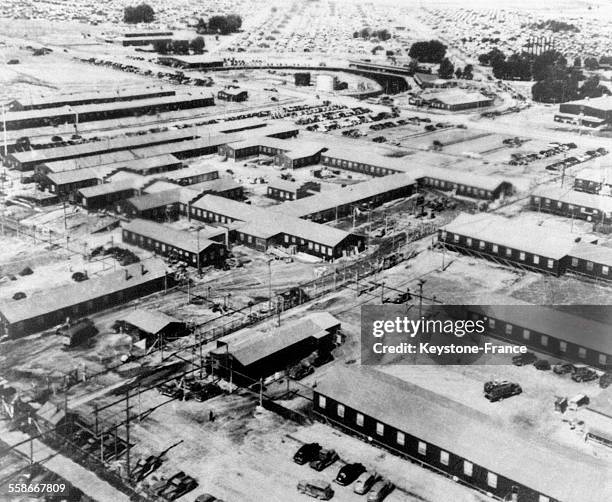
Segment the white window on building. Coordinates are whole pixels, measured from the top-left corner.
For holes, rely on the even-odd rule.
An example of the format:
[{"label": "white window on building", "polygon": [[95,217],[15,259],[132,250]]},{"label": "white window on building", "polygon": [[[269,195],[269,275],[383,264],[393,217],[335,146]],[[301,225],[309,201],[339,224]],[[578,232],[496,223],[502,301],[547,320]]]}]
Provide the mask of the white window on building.
[{"label": "white window on building", "polygon": [[449,453],[445,451],[441,451],[440,454],[440,462],[444,465],[448,466],[449,464]]},{"label": "white window on building", "polygon": [[479,243],[479,248],[481,249],[485,249],[485,241],[482,241],[482,239]]},{"label": "white window on building", "polygon": [[381,436],[385,435],[384,434],[384,424],[377,422],[376,427],[376,433]]},{"label": "white window on building", "polygon": [[494,329],[495,327],[495,319],[490,318],[488,323],[490,328]]},{"label": "white window on building", "polygon": [[340,404],[338,404],[337,407],[337,415],[342,418],[344,418],[345,410],[345,409],[344,405]]},{"label": "white window on building", "polygon": [[602,266],[602,274],[604,275],[608,275],[609,273],[609,267],[607,266]]},{"label": "white window on building", "polygon": [[509,323],[506,323],[505,328],[505,332],[507,335],[511,335],[513,330],[513,326]]},{"label": "white window on building", "polygon": [[473,464],[470,462],[466,460],[463,463],[463,469],[464,475],[471,477],[473,474]]},{"label": "white window on building", "polygon": [[540,201],[540,197],[533,197],[533,200],[535,203],[539,203]]},{"label": "white window on building", "polygon": [[536,255],[534,255],[533,258],[533,263],[535,264],[539,264],[540,260],[540,257]]},{"label": "white window on building", "polygon": [[547,267],[551,269],[553,268],[554,264],[554,260],[550,259],[548,259],[547,262]]},{"label": "white window on building", "polygon": [[357,413],[356,416],[356,424],[359,426],[363,426],[364,422],[364,415],[360,413]]},{"label": "white window on building", "polygon": [[469,246],[473,245],[472,244],[472,240],[471,238],[467,238],[466,240],[466,244]]},{"label": "white window on building", "polygon": [[458,234],[454,234],[453,238],[454,242],[459,242],[459,236]]},{"label": "white window on building", "polygon": [[289,243],[289,236],[287,235],[284,236],[284,241],[285,243]]},{"label": "white window on building", "polygon": [[571,261],[572,268],[573,267],[577,267],[578,265],[578,259],[574,257],[573,257]]},{"label": "white window on building", "polygon": [[548,336],[546,335],[542,335],[541,338],[541,345],[546,347],[547,345],[548,347]]},{"label": "white window on building", "polygon": [[599,364],[602,365],[602,366],[607,364],[607,355],[605,354],[599,354],[598,359]]},{"label": "white window on building", "polygon": [[523,339],[525,340],[529,340],[530,338],[530,330],[526,329],[523,329]]},{"label": "white window on building", "polygon": [[559,350],[562,352],[567,352],[567,342],[563,341],[560,341],[559,344]]},{"label": "white window on building", "polygon": [[550,502],[550,498],[546,496],[542,495],[539,495],[538,502]]},{"label": "white window on building", "polygon": [[326,408],[326,397],[321,395],[319,395],[319,399],[318,400],[320,409],[321,408]]},{"label": "white window on building", "polygon": [[562,202],[560,201],[557,202],[557,207],[560,208],[562,207]]},{"label": "white window on building", "polygon": [[578,356],[582,359],[586,359],[586,349],[581,347],[578,351]]},{"label": "white window on building", "polygon": [[493,473],[489,472],[487,474],[487,483],[489,487],[493,488],[497,488],[497,475]]},{"label": "white window on building", "polygon": [[440,234],[440,238],[444,241],[445,241],[447,236],[447,232],[444,230],[442,230]]},{"label": "white window on building", "polygon": [[396,437],[396,441],[398,445],[404,446],[405,444],[405,434],[401,432],[398,431]]},{"label": "white window on building", "polygon": [[499,248],[498,245],[494,244],[492,246],[492,251],[493,253],[497,253],[499,252]]},{"label": "white window on building", "polygon": [[507,257],[511,257],[512,255],[512,249],[508,248],[506,248],[506,253],[505,253]]},{"label": "white window on building", "polygon": [[426,443],[421,441],[419,441],[418,444],[418,453],[422,455],[426,455],[427,447]]},{"label": "white window on building", "polygon": [[520,260],[523,261],[525,260],[525,254],[524,252],[520,252],[519,257]]},{"label": "white window on building", "polygon": [[586,267],[588,271],[593,271],[594,266],[593,262],[589,261],[586,262]]}]

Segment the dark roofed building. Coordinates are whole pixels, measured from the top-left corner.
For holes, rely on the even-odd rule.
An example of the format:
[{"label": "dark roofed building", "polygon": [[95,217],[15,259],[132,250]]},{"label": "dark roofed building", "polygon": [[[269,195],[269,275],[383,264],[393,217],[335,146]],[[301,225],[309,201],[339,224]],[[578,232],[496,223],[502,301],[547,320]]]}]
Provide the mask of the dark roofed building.
[{"label": "dark roofed building", "polygon": [[131,300],[156,292],[173,285],[173,276],[169,275],[164,263],[156,258],[133,264],[98,277],[91,277],[86,281],[68,284],[36,293],[22,300],[10,300],[0,303],[0,316],[2,330],[11,337],[23,336],[50,328],[66,321],[67,318],[77,318],[125,303]]},{"label": "dark roofed building", "polygon": [[242,102],[248,100],[248,91],[241,89],[226,88],[221,90],[217,94],[217,98],[224,101],[237,102]]},{"label": "dark roofed building", "polygon": [[319,349],[327,349],[331,347],[334,341],[334,335],[339,331],[341,324],[335,317],[325,312],[308,314],[303,318],[267,332],[257,332],[245,339],[233,343],[230,338],[224,339],[222,346],[211,352],[213,359],[218,361],[226,369],[230,358],[233,370],[243,374],[255,380],[267,377],[278,371],[286,369]]},{"label": "dark roofed building", "polygon": [[118,320],[123,330],[137,336],[139,340],[144,342],[144,348],[149,348],[157,341],[163,343],[179,337],[185,336],[188,332],[185,323],[175,318],[161,312],[143,309],[134,309],[122,317]]},{"label": "dark roofed building", "polygon": [[189,232],[176,229],[144,219],[135,219],[122,225],[122,238],[124,243],[134,245],[154,252],[162,256],[168,257],[186,263],[191,266],[199,268],[210,265],[218,265],[224,260],[226,253],[225,246],[221,243],[199,236],[197,232]]}]

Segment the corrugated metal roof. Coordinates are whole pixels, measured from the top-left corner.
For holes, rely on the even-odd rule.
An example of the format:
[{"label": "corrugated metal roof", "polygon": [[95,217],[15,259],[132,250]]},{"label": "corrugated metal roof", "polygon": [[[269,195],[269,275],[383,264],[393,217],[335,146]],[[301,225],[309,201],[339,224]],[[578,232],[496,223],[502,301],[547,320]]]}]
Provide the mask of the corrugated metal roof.
[{"label": "corrugated metal roof", "polygon": [[113,168],[109,166],[100,166],[94,167],[53,173],[49,173],[47,177],[51,182],[57,185],[61,185],[96,179],[97,180],[102,180],[113,171]]},{"label": "corrugated metal roof", "polygon": [[472,238],[549,258],[560,259],[570,254],[576,243],[577,235],[555,231],[532,224],[521,222],[490,214],[470,214],[462,213],[454,220],[442,228],[446,231]]},{"label": "corrugated metal roof", "polygon": [[136,309],[129,312],[128,314],[121,318],[121,320],[137,328],[146,333],[153,334],[157,334],[169,325],[174,323],[178,323],[182,322],[175,318],[158,311],[154,311],[143,309]]},{"label": "corrugated metal roof", "polygon": [[135,219],[122,225],[123,229],[136,233],[143,236],[184,250],[193,253],[201,252],[212,246],[218,246],[221,244],[202,237],[199,238],[199,248],[198,245],[198,237],[196,233],[189,232],[175,229],[171,227],[148,220],[142,219]]},{"label": "corrugated metal roof", "polygon": [[98,277],[93,277],[83,282],[67,284],[35,293],[23,300],[9,300],[0,304],[0,311],[10,324],[40,316],[78,304],[103,297],[122,290],[144,284],[155,279],[164,277],[166,273],[166,267],[163,261],[156,259],[150,259],[140,263],[136,263]]},{"label": "corrugated metal roof", "polygon": [[[94,155],[107,152],[111,150],[123,150],[134,149],[146,145],[157,143],[185,140],[193,138],[196,132],[194,129],[183,129],[123,137],[110,138],[102,140],[86,142],[81,144],[34,150],[23,152],[16,152],[10,155],[21,163],[46,163],[67,157],[78,157]],[[168,147],[159,154],[173,153]]]},{"label": "corrugated metal roof", "polygon": [[475,173],[463,171],[457,171],[449,169],[430,167],[422,169],[419,177],[428,177],[439,180],[454,183],[461,185],[469,186],[490,191],[494,191],[504,183],[510,183],[506,180],[497,176],[482,175]]},{"label": "corrugated metal roof", "polygon": [[167,93],[173,96],[176,92],[170,89],[165,89],[131,88],[129,89],[118,89],[114,91],[89,92],[85,93],[72,94],[50,95],[38,97],[20,98],[16,101],[23,107],[31,107],[44,106],[52,104],[59,106],[71,105],[89,101],[93,102],[120,98],[125,100],[134,99],[138,99],[161,92]]},{"label": "corrugated metal roof", "polygon": [[400,173],[377,178],[334,190],[326,191],[304,198],[297,200],[285,202],[277,206],[271,208],[271,210],[302,218],[315,213],[333,210],[337,207],[349,204],[354,204],[369,198],[386,193],[392,190],[415,185],[416,183],[412,177],[404,173]]},{"label": "corrugated metal roof", "polygon": [[318,338],[332,328],[337,326],[341,323],[328,313],[320,313],[325,315],[316,316],[311,314],[300,320],[265,333],[258,332],[247,338],[231,344],[226,348],[222,347],[212,351],[218,355],[223,355],[228,350],[231,355],[244,366],[253,364],[282,350],[312,337]]},{"label": "corrugated metal roof", "polygon": [[136,189],[140,186],[141,180],[126,179],[108,183],[104,183],[79,189],[79,193],[86,198],[96,197],[132,189]]},{"label": "corrugated metal roof", "polygon": [[420,439],[552,498],[563,501],[608,502],[612,499],[612,480],[609,463],[586,455],[577,450],[569,451],[567,447],[544,441],[524,430],[517,431],[483,413],[412,384],[404,380],[364,366],[354,368],[337,365],[317,382],[316,391],[399,430],[406,432]]},{"label": "corrugated metal roof", "polygon": [[119,151],[83,157],[78,157],[67,160],[54,161],[44,163],[45,167],[51,172],[59,172],[70,171],[110,164],[132,160],[139,158],[130,150],[121,150]]},{"label": "corrugated metal roof", "polygon": [[349,233],[329,226],[311,222],[270,209],[261,208],[214,195],[206,195],[194,203],[192,207],[217,213],[246,223],[240,230],[245,233],[266,239],[282,233],[329,246],[336,246],[350,235]]},{"label": "corrugated metal roof", "polygon": [[161,191],[154,193],[146,194],[129,198],[127,202],[133,206],[139,211],[143,211],[178,203],[180,199],[180,194],[181,188],[177,186],[175,189]]}]

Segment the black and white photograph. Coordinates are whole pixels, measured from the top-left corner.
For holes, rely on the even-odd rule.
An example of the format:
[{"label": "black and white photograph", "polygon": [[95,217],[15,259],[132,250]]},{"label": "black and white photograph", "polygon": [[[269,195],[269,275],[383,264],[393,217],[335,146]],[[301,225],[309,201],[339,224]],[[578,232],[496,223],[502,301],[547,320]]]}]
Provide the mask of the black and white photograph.
[{"label": "black and white photograph", "polygon": [[612,0],[0,0],[0,502],[466,502],[612,502]]}]

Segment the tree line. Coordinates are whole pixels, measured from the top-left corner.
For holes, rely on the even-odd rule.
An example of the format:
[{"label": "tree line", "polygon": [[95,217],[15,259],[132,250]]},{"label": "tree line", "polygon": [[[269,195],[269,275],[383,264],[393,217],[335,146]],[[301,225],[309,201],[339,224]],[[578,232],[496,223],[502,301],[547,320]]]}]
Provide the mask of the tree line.
[{"label": "tree line", "polygon": [[190,51],[194,54],[200,54],[204,53],[205,43],[203,36],[198,36],[189,41],[187,40],[179,40],[165,41],[159,40],[154,42],[153,45],[154,50],[159,54],[164,55],[168,54],[189,55]]},{"label": "tree line", "polygon": [[132,24],[143,23],[150,23],[154,21],[155,17],[154,11],[152,7],[146,3],[142,3],[135,6],[128,6],[124,8],[124,22]]},{"label": "tree line", "polygon": [[220,34],[225,35],[231,33],[238,32],[242,25],[242,17],[236,14],[230,14],[226,15],[217,15],[213,16],[206,21],[200,17],[196,26],[196,32],[199,34]]},{"label": "tree line", "polygon": [[[599,97],[608,92],[606,88],[600,84],[599,77],[595,76],[586,78],[582,72],[580,58],[576,58],[571,66],[560,52],[554,50],[546,51],[537,56],[526,52],[514,53],[507,57],[503,52],[495,48],[490,51],[479,56],[479,63],[490,66],[496,79],[507,80],[536,81],[532,88],[532,96],[535,101],[550,103],[559,103],[578,99]],[[589,65],[593,64],[589,60]]]}]

